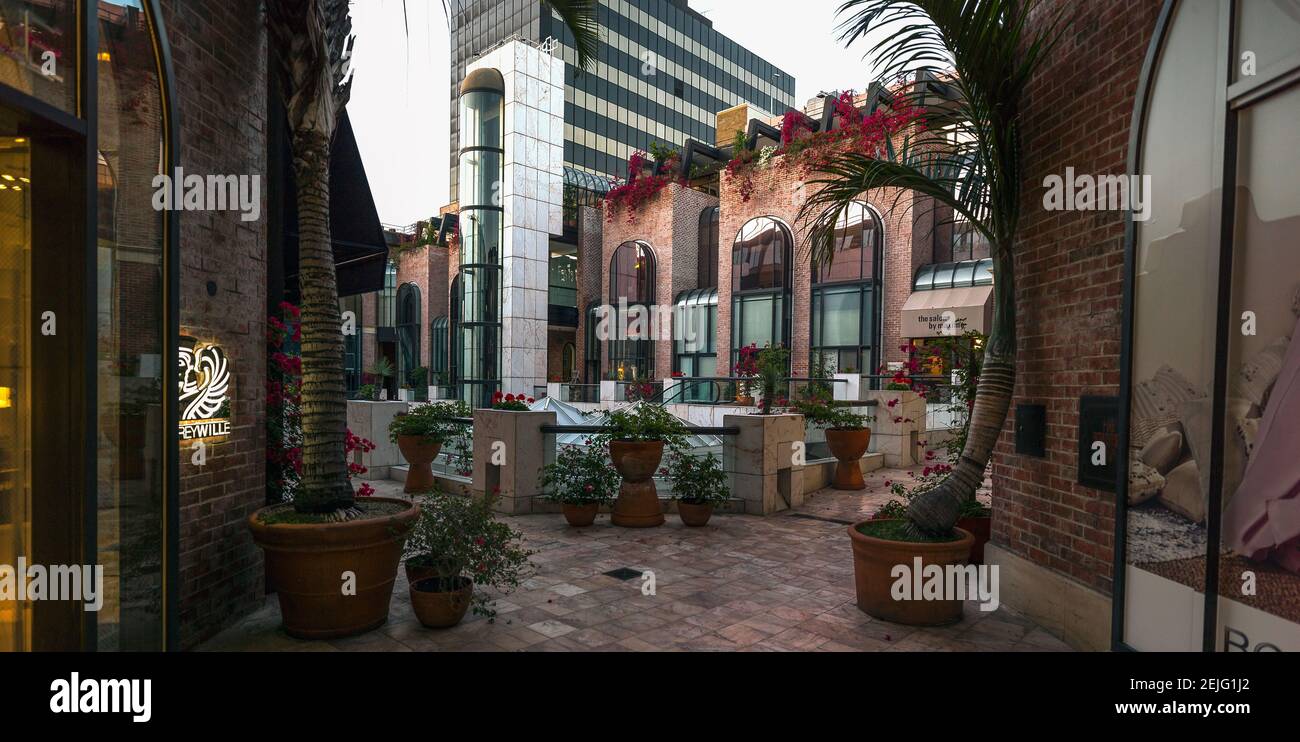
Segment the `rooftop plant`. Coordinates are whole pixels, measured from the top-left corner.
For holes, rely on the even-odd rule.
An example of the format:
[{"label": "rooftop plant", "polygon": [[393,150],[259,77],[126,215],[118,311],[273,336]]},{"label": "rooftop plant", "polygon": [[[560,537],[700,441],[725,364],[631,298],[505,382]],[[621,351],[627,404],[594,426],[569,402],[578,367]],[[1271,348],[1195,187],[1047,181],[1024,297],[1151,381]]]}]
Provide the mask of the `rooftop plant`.
[{"label": "rooftop plant", "polygon": [[543,467],[541,483],[547,490],[546,499],[569,505],[609,504],[618,496],[621,478],[610,462],[606,449],[602,446],[592,445],[596,442],[589,438],[586,446],[567,445],[560,447],[555,461]]},{"label": "rooftop plant", "polygon": [[641,403],[629,408],[612,411],[609,416],[608,429],[603,435],[603,439],[630,442],[663,441],[669,444],[676,444],[687,432],[685,425],[662,406],[646,403]]}]

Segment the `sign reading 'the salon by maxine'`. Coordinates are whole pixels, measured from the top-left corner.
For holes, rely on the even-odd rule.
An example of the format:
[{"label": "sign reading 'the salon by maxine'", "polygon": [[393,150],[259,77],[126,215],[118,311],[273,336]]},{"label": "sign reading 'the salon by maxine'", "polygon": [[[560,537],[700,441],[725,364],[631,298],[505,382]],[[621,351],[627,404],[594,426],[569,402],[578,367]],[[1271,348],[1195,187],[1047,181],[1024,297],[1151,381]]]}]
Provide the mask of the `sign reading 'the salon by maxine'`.
[{"label": "sign reading 'the salon by maxine'", "polygon": [[225,436],[230,434],[229,403],[228,395],[230,375],[227,358],[220,346],[197,343],[189,347],[182,345],[179,351],[179,370],[180,438],[186,440]]}]

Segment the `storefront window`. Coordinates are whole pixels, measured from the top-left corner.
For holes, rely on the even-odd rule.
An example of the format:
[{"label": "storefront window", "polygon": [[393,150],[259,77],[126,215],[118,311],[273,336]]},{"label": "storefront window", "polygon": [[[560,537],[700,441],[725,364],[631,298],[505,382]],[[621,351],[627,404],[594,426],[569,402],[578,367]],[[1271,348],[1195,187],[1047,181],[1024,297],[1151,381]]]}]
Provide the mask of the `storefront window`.
[{"label": "storefront window", "polygon": [[[1279,2],[1178,2],[1164,36],[1142,123],[1140,172],[1151,174],[1150,220],[1136,223],[1130,266],[1134,283],[1128,365],[1129,454],[1121,510],[1124,514],[1123,643],[1142,650],[1295,651],[1300,644],[1300,526],[1282,515],[1300,483],[1295,454],[1295,421],[1300,419],[1300,255],[1294,248],[1294,236],[1300,228],[1300,137],[1293,123],[1300,117],[1300,88],[1293,82],[1300,66],[1252,82],[1273,84],[1264,95],[1251,95],[1247,82],[1229,89],[1227,70],[1238,63],[1220,31],[1225,9],[1236,8],[1239,48],[1259,51],[1276,62],[1286,56],[1285,19],[1259,20],[1279,11]],[[1234,213],[1224,214],[1225,163],[1236,162]],[[1220,275],[1222,250],[1231,250],[1231,274]],[[1236,125],[1236,137],[1225,135],[1225,111]],[[1230,221],[1232,240],[1222,240],[1224,219]]]},{"label": "storefront window", "polygon": [[340,298],[340,313],[351,312],[354,319],[353,332],[344,334],[344,364],[345,386],[349,394],[355,393],[361,385],[362,373],[362,339],[363,331],[362,300],[360,295]]},{"label": "storefront window", "polygon": [[[77,1],[70,0],[0,0],[0,83],[8,86],[69,113],[76,114],[78,61]],[[138,25],[143,11],[125,2],[100,2],[100,23],[115,26]]]},{"label": "storefront window", "polygon": [[718,254],[720,219],[720,207],[710,207],[701,213],[699,225],[697,287],[702,288],[711,288],[717,286],[718,274]]}]

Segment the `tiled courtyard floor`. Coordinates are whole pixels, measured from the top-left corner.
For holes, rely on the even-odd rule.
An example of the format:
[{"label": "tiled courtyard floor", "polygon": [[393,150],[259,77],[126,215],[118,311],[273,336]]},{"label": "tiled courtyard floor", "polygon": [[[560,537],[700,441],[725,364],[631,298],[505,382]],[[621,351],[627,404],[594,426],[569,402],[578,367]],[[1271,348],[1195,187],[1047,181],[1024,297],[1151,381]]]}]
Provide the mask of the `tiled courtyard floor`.
[{"label": "tiled courtyard floor", "polygon": [[[501,518],[525,534],[536,569],[520,590],[499,601],[495,622],[469,615],[461,625],[437,631],[422,627],[412,614],[405,577],[399,572],[388,624],[374,632],[342,640],[304,641],[288,637],[279,627],[279,613],[273,597],[265,607],[201,647],[209,651],[699,651],[1067,651],[1068,646],[1007,607],[984,613],[968,601],[963,622],[943,628],[913,628],[873,619],[855,607],[850,542],[843,522],[862,518],[888,499],[884,481],[909,476],[907,472],[873,472],[867,493],[818,492],[797,512],[772,516],[715,515],[706,528],[686,528],[671,514],[663,528],[638,530],[613,527],[604,515],[589,529],[570,528],[558,513]],[[655,595],[642,595],[642,579],[622,580],[603,574],[623,567],[655,573]],[[400,496],[400,484],[385,481],[377,486],[379,496]]]}]

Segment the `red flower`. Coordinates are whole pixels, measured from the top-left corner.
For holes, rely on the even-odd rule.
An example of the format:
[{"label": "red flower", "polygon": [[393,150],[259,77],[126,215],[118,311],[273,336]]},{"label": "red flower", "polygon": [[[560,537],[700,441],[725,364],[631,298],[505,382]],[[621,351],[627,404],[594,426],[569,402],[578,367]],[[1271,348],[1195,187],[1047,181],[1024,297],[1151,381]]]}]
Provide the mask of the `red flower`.
[{"label": "red flower", "polygon": [[527,399],[527,403],[529,404],[533,404],[536,400],[532,397],[528,397]]}]

